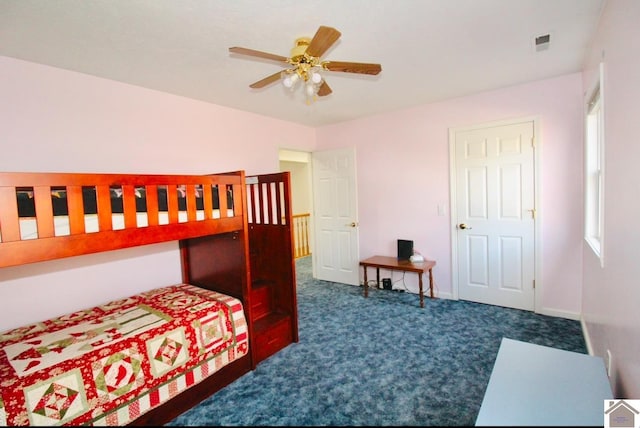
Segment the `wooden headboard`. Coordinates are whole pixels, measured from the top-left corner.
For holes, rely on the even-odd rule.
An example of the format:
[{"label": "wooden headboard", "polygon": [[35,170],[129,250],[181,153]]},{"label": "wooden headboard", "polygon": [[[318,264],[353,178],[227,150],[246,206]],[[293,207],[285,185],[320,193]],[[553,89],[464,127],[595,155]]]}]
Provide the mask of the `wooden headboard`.
[{"label": "wooden headboard", "polygon": [[0,267],[5,267],[149,244],[242,230],[248,226],[245,211],[245,171],[227,173],[204,175],[149,175],[129,174],[0,172]]}]

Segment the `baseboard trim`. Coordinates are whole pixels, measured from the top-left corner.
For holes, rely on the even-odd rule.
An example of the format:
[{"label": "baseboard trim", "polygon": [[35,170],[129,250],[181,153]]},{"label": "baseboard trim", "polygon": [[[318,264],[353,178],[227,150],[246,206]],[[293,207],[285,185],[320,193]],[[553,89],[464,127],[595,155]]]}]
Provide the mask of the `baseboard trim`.
[{"label": "baseboard trim", "polygon": [[589,336],[587,325],[585,320],[582,316],[580,319],[581,327],[586,348],[589,355],[594,356],[593,346],[592,345],[590,339],[590,334]]},{"label": "baseboard trim", "polygon": [[[435,291],[434,290],[434,294],[435,298],[439,298],[444,299],[454,300],[453,297],[451,293],[443,293]],[[428,290],[427,293],[425,296],[425,298],[428,294]],[[459,299],[454,299],[457,300]]]},{"label": "baseboard trim", "polygon": [[576,312],[564,311],[553,309],[546,308],[542,308],[539,314],[544,315],[562,318],[574,320],[579,321],[581,318],[581,314]]},{"label": "baseboard trim", "polygon": [[[543,308],[540,312],[536,312],[537,314],[580,321],[583,327],[583,335],[586,329],[584,325],[584,321],[582,317],[581,313],[566,311],[557,310],[555,309]],[[452,293],[444,293],[435,291],[435,297],[437,298],[455,300],[461,300],[453,297]],[[428,289],[425,294],[425,298],[429,297],[428,296]]]}]

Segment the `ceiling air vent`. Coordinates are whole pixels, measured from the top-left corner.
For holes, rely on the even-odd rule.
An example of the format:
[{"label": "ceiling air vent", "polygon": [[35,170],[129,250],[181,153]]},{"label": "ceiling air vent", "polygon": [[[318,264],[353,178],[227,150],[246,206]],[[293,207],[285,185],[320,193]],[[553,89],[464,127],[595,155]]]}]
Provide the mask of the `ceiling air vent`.
[{"label": "ceiling air vent", "polygon": [[537,52],[544,51],[542,50],[546,50],[549,48],[550,40],[550,34],[544,34],[546,35],[541,35],[536,37],[535,40],[535,48]]}]

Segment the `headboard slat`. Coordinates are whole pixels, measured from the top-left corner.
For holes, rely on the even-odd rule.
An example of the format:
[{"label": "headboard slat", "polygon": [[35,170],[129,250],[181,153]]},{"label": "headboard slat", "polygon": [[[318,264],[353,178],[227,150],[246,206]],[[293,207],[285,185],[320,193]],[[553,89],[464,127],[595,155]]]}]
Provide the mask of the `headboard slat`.
[{"label": "headboard slat", "polygon": [[167,186],[167,197],[168,215],[168,219],[170,224],[178,223],[178,206],[177,185],[173,184]]},{"label": "headboard slat", "polygon": [[145,187],[146,197],[146,202],[148,221],[149,226],[155,226],[159,224],[158,194],[158,189],[157,185],[148,185]]},{"label": "headboard slat", "polygon": [[21,237],[20,232],[16,194],[16,187],[0,187],[0,208],[0,235],[3,242],[14,241],[19,241]]},{"label": "headboard slat", "polygon": [[276,210],[276,217],[274,223],[275,224],[281,225],[285,224],[284,220],[284,216],[282,211],[283,201],[283,196],[282,194],[283,190],[281,187],[281,183],[274,183],[275,192],[276,194],[275,198]]},{"label": "headboard slat", "polygon": [[37,226],[37,236],[40,238],[54,237],[54,227],[53,210],[51,188],[48,186],[35,186],[33,189],[33,197],[35,205],[35,209]]},{"label": "headboard slat", "polygon": [[272,193],[273,183],[265,183],[266,193],[266,205],[265,209],[266,213],[266,217],[265,224],[273,224],[273,197]]},{"label": "headboard slat", "polygon": [[111,209],[110,187],[107,185],[100,185],[96,186],[97,208],[99,231],[107,231],[113,229],[112,220]]},{"label": "headboard slat", "polygon": [[[226,218],[227,214],[227,209],[233,208],[233,212],[238,212],[245,213],[246,207],[247,207],[245,198],[246,196],[246,185],[244,181],[240,184],[233,184],[231,187],[233,196],[233,207],[227,207],[226,186],[225,184],[224,188],[224,192],[222,192],[220,197],[221,201],[221,208],[223,204],[222,200],[224,200],[224,205],[225,209],[224,214]],[[235,197],[235,195],[245,195],[243,198]]]},{"label": "headboard slat", "polygon": [[136,206],[135,193],[135,189],[133,185],[129,184],[122,185],[123,197],[124,225],[125,229],[134,228],[137,226]]},{"label": "headboard slat", "polygon": [[82,186],[72,185],[74,186],[67,186],[67,198],[69,217],[70,232],[72,235],[85,234],[84,211],[82,191]]},{"label": "headboard slat", "polygon": [[[203,206],[205,214],[205,219],[209,219],[213,217],[213,193],[211,185],[203,185]],[[226,205],[226,200],[225,203]]]},{"label": "headboard slat", "polygon": [[185,189],[186,193],[186,197],[187,219],[189,221],[196,221],[196,198],[195,185],[191,184],[187,184]]}]

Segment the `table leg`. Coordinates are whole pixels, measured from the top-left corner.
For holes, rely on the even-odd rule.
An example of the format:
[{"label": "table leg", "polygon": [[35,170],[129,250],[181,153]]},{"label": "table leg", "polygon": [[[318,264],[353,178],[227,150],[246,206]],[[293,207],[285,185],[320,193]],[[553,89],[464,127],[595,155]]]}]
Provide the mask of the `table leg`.
[{"label": "table leg", "polygon": [[433,298],[434,296],[433,284],[433,280],[432,269],[429,269],[429,279],[430,293],[430,297]]},{"label": "table leg", "polygon": [[380,289],[380,269],[378,266],[376,269],[376,283],[377,289]]},{"label": "table leg", "polygon": [[364,273],[364,286],[363,284],[364,292],[364,297],[368,297],[368,289],[367,270],[367,266],[365,265],[363,265]]},{"label": "table leg", "polygon": [[423,274],[421,271],[419,274],[419,289],[420,307],[423,308],[424,308],[423,286]]}]

